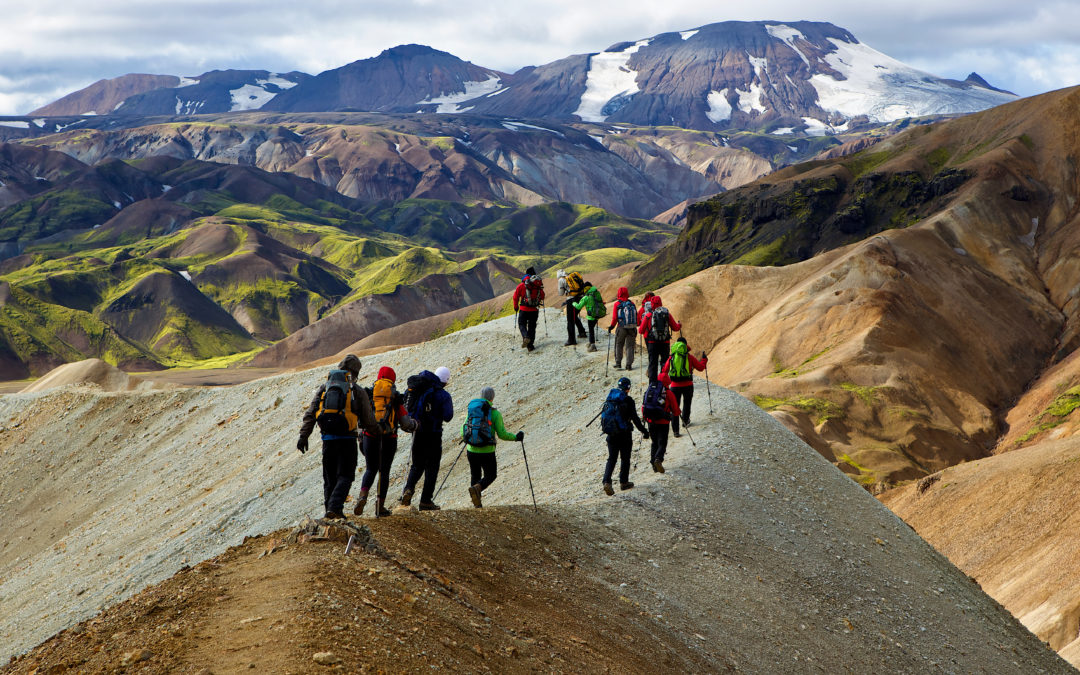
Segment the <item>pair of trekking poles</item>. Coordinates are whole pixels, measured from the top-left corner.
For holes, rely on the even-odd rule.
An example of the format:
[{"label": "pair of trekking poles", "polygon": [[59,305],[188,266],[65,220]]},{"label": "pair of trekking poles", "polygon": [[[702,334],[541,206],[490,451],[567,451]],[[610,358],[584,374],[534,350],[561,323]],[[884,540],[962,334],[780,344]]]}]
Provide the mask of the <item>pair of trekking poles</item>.
[{"label": "pair of trekking poles", "polygon": [[[444,476],[443,480],[436,491],[433,499],[438,496],[465,450],[467,444],[463,439],[460,443],[461,447],[457,456]],[[520,441],[532,499],[534,506],[534,511],[538,511],[534,490],[523,440]]]}]

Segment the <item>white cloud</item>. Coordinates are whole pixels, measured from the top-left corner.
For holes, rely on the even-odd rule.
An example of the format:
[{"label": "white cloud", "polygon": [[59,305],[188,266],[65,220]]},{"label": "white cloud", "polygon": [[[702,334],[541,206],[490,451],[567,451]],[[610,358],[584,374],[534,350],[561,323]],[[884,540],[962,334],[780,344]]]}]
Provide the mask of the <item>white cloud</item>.
[{"label": "white cloud", "polygon": [[1075,83],[1080,49],[1080,3],[1062,0],[952,0],[913,0],[889,4],[844,0],[810,5],[803,0],[764,0],[754,3],[702,3],[698,0],[628,0],[582,3],[575,0],[520,0],[511,4],[468,0],[444,4],[433,0],[318,0],[193,0],[163,5],[155,0],[100,0],[90,5],[62,0],[37,0],[31,3],[5,3],[0,31],[0,114],[21,113],[102,78],[133,72],[196,75],[211,69],[234,68],[318,72],[371,56],[397,44],[420,43],[444,50],[482,66],[510,72],[527,65],[537,65],[577,53],[598,52],[618,42],[639,40],[662,32],[691,30],[705,24],[728,20],[829,21],[852,31],[860,40],[897,59],[941,76],[962,77],[975,70],[992,83],[1026,95]]}]

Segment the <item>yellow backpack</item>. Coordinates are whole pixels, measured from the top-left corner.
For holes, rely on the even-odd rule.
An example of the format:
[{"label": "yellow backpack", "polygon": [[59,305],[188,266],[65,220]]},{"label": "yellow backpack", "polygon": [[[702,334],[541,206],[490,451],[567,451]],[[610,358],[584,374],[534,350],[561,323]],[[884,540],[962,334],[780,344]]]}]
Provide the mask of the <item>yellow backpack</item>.
[{"label": "yellow backpack", "polygon": [[384,378],[376,380],[371,390],[371,395],[375,418],[379,424],[382,434],[392,433],[396,426],[396,404],[398,395],[396,391],[392,380]]}]

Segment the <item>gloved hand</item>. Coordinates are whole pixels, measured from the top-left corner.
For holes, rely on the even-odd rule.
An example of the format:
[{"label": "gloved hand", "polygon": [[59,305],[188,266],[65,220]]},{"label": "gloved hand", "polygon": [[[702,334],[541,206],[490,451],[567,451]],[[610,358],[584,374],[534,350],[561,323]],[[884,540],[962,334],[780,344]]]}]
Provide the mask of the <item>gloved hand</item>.
[{"label": "gloved hand", "polygon": [[650,440],[650,435],[648,431],[644,431],[643,434],[644,441],[645,440]]},{"label": "gloved hand", "polygon": [[523,441],[524,437],[524,433],[523,431],[519,431],[516,435],[515,439],[518,443],[519,442]]},{"label": "gloved hand", "polygon": [[609,327],[608,326],[607,331],[609,334],[613,332],[613,327]]},{"label": "gloved hand", "polygon": [[308,448],[308,439],[301,437],[297,443],[297,448],[302,454],[306,452]]}]

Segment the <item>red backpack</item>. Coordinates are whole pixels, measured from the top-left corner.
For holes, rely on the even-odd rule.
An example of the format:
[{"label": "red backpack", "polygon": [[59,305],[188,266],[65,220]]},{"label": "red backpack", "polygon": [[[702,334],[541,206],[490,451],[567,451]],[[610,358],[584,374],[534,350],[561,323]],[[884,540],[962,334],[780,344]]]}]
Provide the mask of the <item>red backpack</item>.
[{"label": "red backpack", "polygon": [[542,279],[535,274],[524,279],[525,291],[524,295],[520,302],[520,306],[531,307],[539,307],[541,303],[540,294],[543,288]]}]

